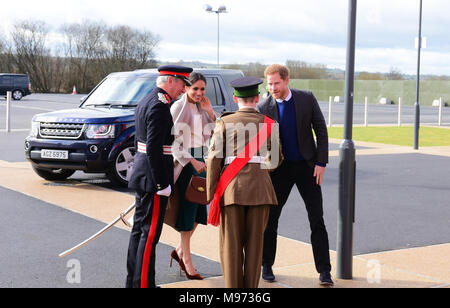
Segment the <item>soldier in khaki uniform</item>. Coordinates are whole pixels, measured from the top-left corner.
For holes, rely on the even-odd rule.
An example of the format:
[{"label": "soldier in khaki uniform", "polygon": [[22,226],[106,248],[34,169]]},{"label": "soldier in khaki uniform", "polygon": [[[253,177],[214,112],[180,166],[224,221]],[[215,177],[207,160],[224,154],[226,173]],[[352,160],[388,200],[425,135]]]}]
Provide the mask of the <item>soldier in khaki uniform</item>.
[{"label": "soldier in khaki uniform", "polygon": [[[259,149],[227,185],[220,199],[220,253],[222,269],[226,288],[257,288],[260,280],[264,231],[267,223],[270,207],[277,205],[277,198],[268,172],[278,167],[282,159],[279,143],[278,124],[272,124],[270,134],[265,142],[263,137],[259,137]],[[231,86],[235,88],[235,100],[239,105],[239,111],[223,115],[217,122],[211,142],[207,165],[207,185],[208,201],[217,198],[217,190],[222,175],[228,167],[234,168],[232,163],[248,144],[262,129],[267,118],[256,110],[256,106],[259,100],[259,92],[258,87],[262,82],[259,78],[251,77],[245,77],[232,82]]]}]

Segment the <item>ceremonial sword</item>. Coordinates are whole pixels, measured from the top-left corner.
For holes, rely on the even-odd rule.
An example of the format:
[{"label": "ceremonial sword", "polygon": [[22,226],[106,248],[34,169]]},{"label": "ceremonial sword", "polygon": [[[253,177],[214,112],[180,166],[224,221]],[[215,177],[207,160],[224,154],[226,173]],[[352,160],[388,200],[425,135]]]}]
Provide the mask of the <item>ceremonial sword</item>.
[{"label": "ceremonial sword", "polygon": [[95,234],[90,237],[84,241],[60,254],[59,255],[60,258],[63,258],[71,254],[85,245],[101,236],[104,233],[111,228],[117,223],[121,220],[127,227],[132,227],[130,223],[129,222],[125,220],[125,216],[131,212],[136,206],[135,202],[133,205],[132,205],[124,211],[115,219],[109,224]]}]

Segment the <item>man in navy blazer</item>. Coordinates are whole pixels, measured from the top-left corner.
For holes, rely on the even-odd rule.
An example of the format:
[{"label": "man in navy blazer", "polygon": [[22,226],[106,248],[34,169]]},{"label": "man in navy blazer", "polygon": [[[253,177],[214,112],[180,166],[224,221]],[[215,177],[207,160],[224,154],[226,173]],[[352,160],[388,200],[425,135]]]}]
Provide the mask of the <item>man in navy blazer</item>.
[{"label": "man in navy blazer", "polygon": [[[265,71],[265,75],[270,96],[258,104],[258,111],[276,120],[279,124],[282,149],[284,160],[280,167],[273,172],[271,176],[277,197],[279,205],[271,208],[269,219],[264,236],[263,269],[263,279],[270,282],[275,281],[275,277],[272,270],[276,254],[278,222],[282,209],[295,183],[305,203],[311,230],[311,240],[316,268],[320,274],[319,279],[321,285],[332,285],[328,235],[325,226],[323,216],[323,203],[321,185],[328,160],[328,137],[327,126],[317,100],[311,92],[289,89],[289,69],[282,65],[275,64],[268,67]],[[317,144],[313,136],[313,129],[316,136]]]}]

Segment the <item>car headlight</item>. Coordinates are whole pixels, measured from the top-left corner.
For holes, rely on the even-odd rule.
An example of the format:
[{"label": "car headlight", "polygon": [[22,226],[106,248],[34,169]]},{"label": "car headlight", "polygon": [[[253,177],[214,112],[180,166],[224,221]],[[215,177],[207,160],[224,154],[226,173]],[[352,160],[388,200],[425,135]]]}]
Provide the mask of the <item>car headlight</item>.
[{"label": "car headlight", "polygon": [[39,132],[40,122],[32,121],[31,123],[31,127],[29,135],[31,136],[29,137],[37,137]]},{"label": "car headlight", "polygon": [[105,139],[114,138],[115,136],[115,126],[113,125],[104,125],[100,124],[100,125],[99,125],[92,124],[88,125],[86,130],[85,133],[86,138],[91,139]]}]

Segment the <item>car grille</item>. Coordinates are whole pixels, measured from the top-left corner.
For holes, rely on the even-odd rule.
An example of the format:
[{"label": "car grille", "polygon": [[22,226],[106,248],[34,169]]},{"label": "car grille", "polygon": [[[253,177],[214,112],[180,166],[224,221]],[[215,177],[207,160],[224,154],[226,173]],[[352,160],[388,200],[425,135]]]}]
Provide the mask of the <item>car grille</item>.
[{"label": "car grille", "polygon": [[79,139],[84,131],[84,124],[59,123],[52,123],[40,122],[40,135],[42,138],[55,139]]}]

